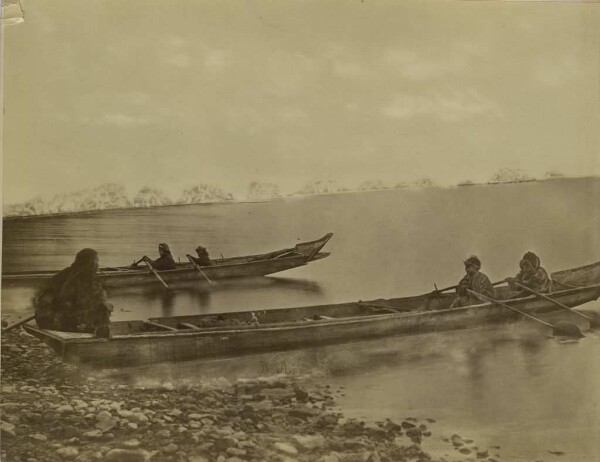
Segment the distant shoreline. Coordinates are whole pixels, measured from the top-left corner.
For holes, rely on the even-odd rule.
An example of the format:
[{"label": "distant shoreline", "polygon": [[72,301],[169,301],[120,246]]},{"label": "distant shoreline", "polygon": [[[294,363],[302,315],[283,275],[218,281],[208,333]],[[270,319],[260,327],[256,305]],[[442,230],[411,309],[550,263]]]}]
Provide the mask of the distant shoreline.
[{"label": "distant shoreline", "polygon": [[409,185],[401,187],[395,187],[375,189],[337,191],[324,193],[294,194],[262,199],[246,200],[229,200],[209,202],[185,203],[180,203],[149,206],[141,206],[121,207],[100,209],[66,212],[43,214],[21,215],[15,215],[3,216],[3,221],[30,219],[66,217],[96,214],[104,212],[126,211],[137,210],[147,210],[166,207],[179,207],[197,205],[209,206],[214,205],[227,205],[270,202],[279,200],[303,198],[319,196],[377,192],[387,191],[410,190],[441,189],[446,189],[458,187],[477,186],[494,186],[514,184],[531,183],[565,180],[583,180],[600,179],[598,176],[586,176],[582,177],[559,177],[538,179],[507,181],[479,183],[472,182],[463,182],[455,185],[443,186],[434,185],[432,186],[415,186]]}]

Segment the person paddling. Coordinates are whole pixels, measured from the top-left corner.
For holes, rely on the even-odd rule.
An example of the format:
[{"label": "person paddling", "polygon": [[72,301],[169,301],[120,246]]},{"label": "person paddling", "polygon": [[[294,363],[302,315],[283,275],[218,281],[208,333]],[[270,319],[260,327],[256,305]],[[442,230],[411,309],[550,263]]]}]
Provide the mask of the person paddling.
[{"label": "person paddling", "polygon": [[85,332],[94,333],[97,337],[106,338],[110,337],[109,318],[114,306],[108,301],[98,274],[99,257],[96,251],[90,248],[86,248],[77,253],[74,263],[51,278],[48,282],[36,295],[32,301],[35,308],[35,319],[38,326],[43,329],[73,332]]},{"label": "person paddling", "polygon": [[198,245],[196,249],[195,249],[197,253],[198,257],[192,257],[195,263],[199,265],[200,266],[212,266],[213,264],[209,256],[207,249],[201,245]]},{"label": "person paddling", "polygon": [[482,294],[494,299],[494,289],[489,279],[484,273],[480,272],[481,266],[481,262],[477,256],[471,256],[464,262],[466,274],[459,283],[456,290],[457,297],[450,308],[471,305],[479,303],[477,299],[470,295],[469,291],[471,291]]},{"label": "person paddling", "polygon": [[136,262],[131,266],[136,267],[140,262],[144,261],[148,262],[155,270],[168,270],[176,268],[176,264],[168,244],[164,243],[159,243],[158,249],[160,257],[154,261],[147,256],[142,257],[139,261]]},{"label": "person paddling", "polygon": [[511,290],[524,294],[529,296],[530,292],[518,286],[516,283],[519,283],[539,293],[546,293],[550,292],[551,284],[550,278],[546,270],[541,265],[540,258],[533,252],[530,251],[525,253],[519,264],[520,270],[515,278],[508,278],[504,281],[508,283]]}]

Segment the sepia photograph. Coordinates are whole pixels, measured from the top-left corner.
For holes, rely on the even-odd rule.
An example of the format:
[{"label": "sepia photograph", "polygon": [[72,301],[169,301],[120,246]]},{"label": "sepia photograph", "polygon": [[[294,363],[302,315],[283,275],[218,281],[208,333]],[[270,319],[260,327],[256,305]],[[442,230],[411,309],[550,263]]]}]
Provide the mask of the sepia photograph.
[{"label": "sepia photograph", "polygon": [[600,2],[525,0],[182,0],[3,0],[0,32],[2,189],[0,420],[0,461],[14,462],[599,462],[600,454]]}]

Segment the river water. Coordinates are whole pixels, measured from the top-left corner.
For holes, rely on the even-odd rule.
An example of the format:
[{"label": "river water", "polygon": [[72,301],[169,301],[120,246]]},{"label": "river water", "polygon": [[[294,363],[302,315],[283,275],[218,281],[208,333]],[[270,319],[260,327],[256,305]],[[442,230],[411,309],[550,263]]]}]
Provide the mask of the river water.
[{"label": "river water", "polygon": [[[85,215],[4,220],[3,271],[61,268],[70,264],[76,251],[86,246],[99,250],[102,266],[125,265],[145,254],[155,256],[157,242],[168,242],[177,258],[191,252],[201,242],[214,258],[265,252],[335,233],[324,250],[332,252],[329,258],[267,278],[250,281],[220,283],[212,288],[201,282],[167,296],[160,286],[114,290],[108,294],[115,305],[114,320],[224,311],[261,309],[413,295],[456,283],[463,274],[462,260],[474,253],[482,259],[484,272],[494,281],[515,273],[522,253],[534,249],[550,272],[600,260],[600,180],[568,179],[547,182],[490,186],[474,186],[444,189],[401,190],[293,198],[257,203],[184,206],[90,213]],[[525,322],[516,325],[375,341],[226,360],[115,372],[115,377],[139,380],[192,380],[207,376],[237,377],[282,372],[314,374],[333,386],[346,388],[338,403],[347,415],[372,420],[434,417],[433,437],[426,440],[425,449],[450,460],[458,454],[440,439],[458,433],[498,456],[498,460],[600,461],[600,334],[594,332],[577,342],[562,343],[544,336]],[[15,318],[29,313],[33,287],[2,287],[2,312]],[[585,308],[600,308],[597,301]]]}]

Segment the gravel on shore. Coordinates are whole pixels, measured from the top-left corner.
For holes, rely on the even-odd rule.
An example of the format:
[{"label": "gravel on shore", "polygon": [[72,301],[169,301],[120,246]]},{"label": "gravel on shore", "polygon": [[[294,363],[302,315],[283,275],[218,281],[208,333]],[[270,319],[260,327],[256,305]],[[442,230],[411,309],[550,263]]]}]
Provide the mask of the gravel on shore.
[{"label": "gravel on shore", "polygon": [[[232,383],[222,378],[177,387],[169,383],[158,386],[138,386],[100,378],[86,370],[63,363],[45,344],[18,329],[2,335],[1,346],[1,398],[0,411],[2,442],[0,456],[6,462],[102,461],[107,462],[227,462],[276,461],[359,462],[432,461],[431,457],[422,449],[421,443],[431,436],[432,418],[420,423],[415,419],[369,423],[347,418],[336,409],[334,389],[299,376],[277,376],[241,379]],[[455,434],[448,447],[457,451],[466,449],[465,441]],[[471,451],[470,460],[494,461],[487,453]]]}]

